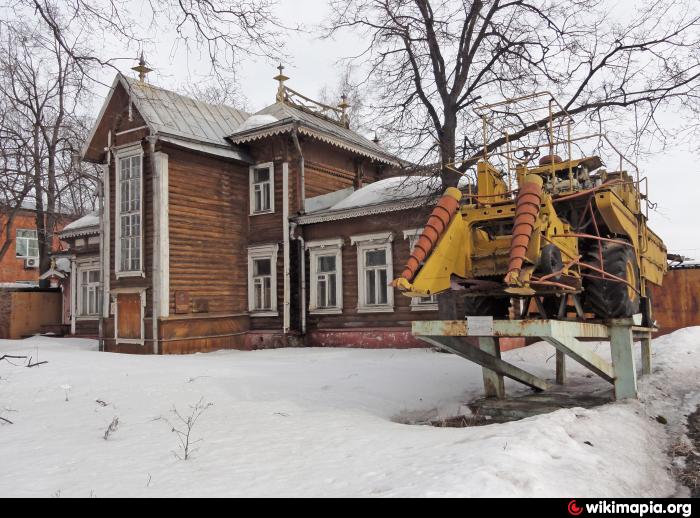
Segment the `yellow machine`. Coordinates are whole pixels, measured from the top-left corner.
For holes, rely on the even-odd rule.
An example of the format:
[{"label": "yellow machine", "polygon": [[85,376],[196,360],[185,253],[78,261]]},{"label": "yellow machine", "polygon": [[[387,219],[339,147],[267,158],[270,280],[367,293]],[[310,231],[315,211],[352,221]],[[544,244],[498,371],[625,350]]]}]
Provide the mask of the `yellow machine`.
[{"label": "yellow machine", "polygon": [[[486,149],[468,189],[449,189],[438,202],[401,276],[392,284],[407,296],[422,297],[455,289],[464,295],[464,310],[467,316],[486,315],[506,317],[513,298],[535,301],[539,315],[548,318],[564,317],[570,302],[580,317],[592,314],[601,319],[626,318],[641,312],[648,325],[652,324],[648,285],[661,285],[667,266],[667,252],[662,240],[647,227],[648,200],[641,187],[646,185],[633,164],[617,151],[604,135],[590,135],[578,138],[571,138],[572,120],[548,93],[530,96],[482,107],[479,113],[484,123],[484,141],[489,130],[496,129],[507,143],[504,150],[489,153]],[[549,96],[547,107],[549,122],[539,141],[511,141],[507,121],[516,118],[521,125],[524,116],[511,106],[526,102],[528,113],[534,113],[533,101]],[[574,149],[592,140],[617,154],[619,167],[609,172],[600,157],[593,155],[574,158]],[[528,302],[522,310],[525,315],[530,306]],[[499,125],[493,119],[506,121]]]}]

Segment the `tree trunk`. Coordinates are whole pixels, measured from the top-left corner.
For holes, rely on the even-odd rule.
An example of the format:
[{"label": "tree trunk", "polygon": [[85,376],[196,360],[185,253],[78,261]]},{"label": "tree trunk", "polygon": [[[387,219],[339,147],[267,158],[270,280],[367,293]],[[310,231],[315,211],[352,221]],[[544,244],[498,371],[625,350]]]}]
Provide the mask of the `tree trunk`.
[{"label": "tree trunk", "polygon": [[456,112],[445,114],[445,121],[439,133],[440,141],[441,165],[441,178],[444,189],[451,187],[457,187],[460,179],[460,174],[455,171],[457,118]]},{"label": "tree trunk", "polygon": [[[443,189],[450,187],[457,187],[460,179],[460,175],[454,171],[455,167],[457,118],[455,111],[451,111],[445,114],[445,122],[440,133],[441,169],[441,177]],[[441,320],[457,320],[461,318],[458,314],[457,309],[457,305],[458,297],[456,292],[450,290],[443,293],[438,296],[438,315]]]}]

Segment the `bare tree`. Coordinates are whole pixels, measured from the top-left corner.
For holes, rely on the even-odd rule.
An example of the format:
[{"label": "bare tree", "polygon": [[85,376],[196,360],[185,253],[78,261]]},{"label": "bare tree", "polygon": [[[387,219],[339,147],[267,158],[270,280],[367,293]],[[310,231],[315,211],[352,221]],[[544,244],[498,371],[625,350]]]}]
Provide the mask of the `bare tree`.
[{"label": "bare tree", "polygon": [[337,107],[344,96],[346,101],[349,106],[347,112],[351,127],[356,131],[369,134],[373,129],[365,124],[365,100],[366,92],[359,83],[356,78],[356,67],[351,64],[346,63],[341,67],[339,76],[335,83],[324,85],[319,92],[319,99],[322,103],[333,107]]},{"label": "bare tree", "polygon": [[[438,158],[442,165],[441,174],[444,185],[456,185],[459,176],[446,167],[463,157],[462,171],[475,163],[482,149],[494,150],[505,143],[503,135],[482,136],[480,123],[471,111],[477,106],[504,97],[515,97],[538,90],[548,90],[562,100],[562,108],[572,115],[580,114],[588,124],[598,124],[610,119],[627,123],[636,140],[665,130],[657,121],[657,113],[674,106],[696,116],[700,111],[700,5],[692,0],[630,0],[626,12],[608,13],[609,3],[596,0],[330,0],[332,14],[326,26],[329,37],[343,30],[360,31],[368,43],[366,49],[350,61],[369,61],[365,84],[374,95],[372,110],[378,121],[406,149],[420,149],[426,154],[418,159]],[[548,121],[544,119],[525,123],[508,138],[515,140],[539,129]]]},{"label": "bare tree", "polygon": [[179,89],[184,95],[210,104],[231,106],[246,111],[248,102],[246,97],[240,90],[235,82],[230,82],[222,84],[213,84],[192,82],[184,85]]},{"label": "bare tree", "polygon": [[[59,214],[85,210],[95,189],[95,178],[86,167],[75,164],[73,157],[85,135],[86,123],[76,115],[87,94],[83,75],[74,61],[53,38],[47,38],[37,30],[37,26],[16,20],[14,24],[0,24],[0,105],[2,112],[0,119],[0,165],[7,174],[3,180],[7,188],[3,195],[9,222],[26,201],[31,201],[35,212],[41,271],[48,269]],[[6,253],[13,237],[9,234],[10,225],[6,224],[1,253]]]},{"label": "bare tree", "polygon": [[[102,54],[93,50],[77,49],[70,43],[89,27],[95,37],[105,41],[113,40],[128,49],[141,49],[152,43],[151,34],[174,35],[173,47],[187,52],[200,51],[208,57],[213,73],[221,86],[229,82],[241,55],[280,59],[283,52],[282,31],[297,28],[284,26],[275,16],[276,0],[150,0],[146,2],[135,2],[131,0],[73,0],[66,2],[51,0],[13,0],[11,4],[13,17],[31,15],[39,19],[46,30],[87,75],[95,68],[115,67],[120,59],[133,60],[134,55],[128,57]],[[138,17],[132,14],[134,5],[138,6]]]}]

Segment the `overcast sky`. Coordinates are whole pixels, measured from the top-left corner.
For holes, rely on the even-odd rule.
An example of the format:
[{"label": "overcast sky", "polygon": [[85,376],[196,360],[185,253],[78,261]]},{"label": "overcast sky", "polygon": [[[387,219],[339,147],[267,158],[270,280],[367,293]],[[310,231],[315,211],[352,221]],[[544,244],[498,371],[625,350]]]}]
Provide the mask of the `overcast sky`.
[{"label": "overcast sky", "polygon": [[[650,213],[650,225],[666,242],[670,251],[700,259],[700,154],[686,145],[671,148],[648,159],[642,159],[639,163],[643,176],[649,176],[649,198],[658,203],[657,211]],[[349,34],[331,42],[327,40],[319,41],[315,35],[302,32],[286,35],[286,75],[291,77],[289,86],[311,97],[316,96],[324,85],[332,87],[337,83],[339,74],[338,59],[358,53],[363,43]],[[147,62],[156,70],[148,76],[150,81],[162,87],[177,89],[177,86],[208,75],[205,56],[187,54],[181,48],[173,53],[172,38],[168,35],[154,36],[154,44],[146,49]],[[277,74],[276,64],[262,59],[252,59],[243,57],[236,75],[241,91],[248,101],[248,109],[255,111],[275,101],[276,82],[271,79]],[[280,0],[278,16],[286,25],[302,24],[311,29],[323,20],[327,13],[325,0]],[[106,71],[103,80],[111,84],[112,72]],[[121,62],[124,72],[131,73],[128,69],[132,64]],[[617,8],[635,0],[619,0]],[[675,114],[667,114],[668,120],[673,120]],[[95,114],[99,109],[99,100],[94,108]]]}]

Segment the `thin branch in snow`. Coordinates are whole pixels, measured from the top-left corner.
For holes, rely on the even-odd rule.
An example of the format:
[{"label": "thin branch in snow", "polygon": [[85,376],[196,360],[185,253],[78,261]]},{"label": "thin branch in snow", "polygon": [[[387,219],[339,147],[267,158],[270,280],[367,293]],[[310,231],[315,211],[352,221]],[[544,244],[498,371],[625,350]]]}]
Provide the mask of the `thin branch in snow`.
[{"label": "thin branch in snow", "polygon": [[179,443],[180,454],[173,452],[176,458],[187,461],[198,448],[193,448],[193,446],[201,442],[202,439],[193,440],[192,433],[195,426],[201,415],[213,405],[212,403],[204,403],[202,397],[195,405],[190,406],[191,412],[189,416],[182,416],[174,405],[171,411],[175,418],[175,425],[166,420],[171,427],[171,432],[176,433]]},{"label": "thin branch in snow", "polygon": [[26,361],[27,357],[25,356],[18,356],[4,355],[0,357],[0,361],[4,360],[14,366],[19,366],[10,361],[10,359],[12,359],[18,360],[25,359]]},{"label": "thin branch in snow", "polygon": [[105,431],[103,437],[105,441],[107,441],[111,435],[117,431],[119,423],[119,419],[115,416],[110,424]]}]

